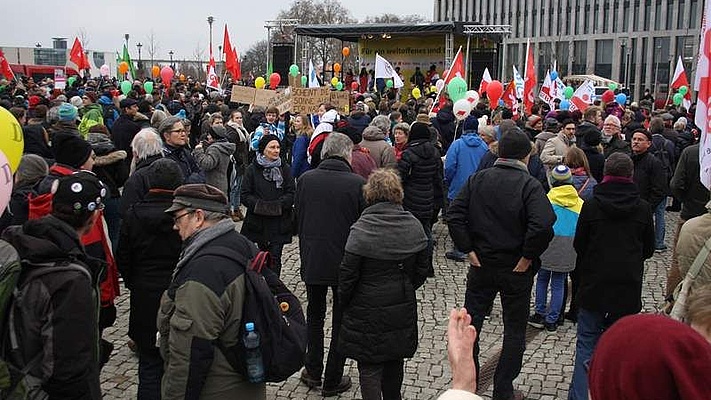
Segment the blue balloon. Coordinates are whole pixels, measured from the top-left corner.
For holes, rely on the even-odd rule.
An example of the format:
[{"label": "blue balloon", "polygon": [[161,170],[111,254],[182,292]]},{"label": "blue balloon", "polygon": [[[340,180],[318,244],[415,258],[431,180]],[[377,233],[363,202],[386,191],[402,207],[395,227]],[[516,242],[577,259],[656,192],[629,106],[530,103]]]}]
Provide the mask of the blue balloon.
[{"label": "blue balloon", "polygon": [[499,99],[498,104],[498,105],[502,107],[505,106],[505,102],[501,99]]},{"label": "blue balloon", "polygon": [[554,81],[558,78],[558,74],[557,71],[552,71],[550,74],[550,78],[553,82]]},{"label": "blue balloon", "polygon": [[565,100],[561,100],[560,105],[560,109],[563,110],[569,110],[570,106],[570,102],[571,101],[563,99]]},{"label": "blue balloon", "polygon": [[627,97],[626,94],[622,93],[620,93],[616,95],[616,102],[620,105],[625,105],[627,101]]}]

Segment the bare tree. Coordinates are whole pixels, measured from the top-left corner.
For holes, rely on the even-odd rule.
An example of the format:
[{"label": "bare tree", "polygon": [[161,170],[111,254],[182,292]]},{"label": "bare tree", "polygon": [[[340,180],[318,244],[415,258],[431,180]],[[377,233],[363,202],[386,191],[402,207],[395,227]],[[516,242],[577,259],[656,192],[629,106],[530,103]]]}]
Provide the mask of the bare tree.
[{"label": "bare tree", "polygon": [[418,23],[429,22],[425,18],[420,15],[403,15],[401,16],[389,13],[385,13],[377,16],[369,16],[365,18],[364,23]]},{"label": "bare tree", "polygon": [[159,43],[157,40],[155,32],[152,28],[146,38],[146,50],[150,58],[151,67],[154,63],[155,55],[159,53],[160,47]]},{"label": "bare tree", "polygon": [[193,56],[194,58],[194,64],[197,71],[196,79],[199,81],[203,81],[203,60],[205,56],[205,51],[200,41],[198,41],[194,50]]},{"label": "bare tree", "polygon": [[77,36],[84,50],[88,50],[88,47],[90,42],[90,38],[88,33],[86,29],[82,27],[83,28],[78,29]]},{"label": "bare tree", "polygon": [[240,60],[241,66],[241,70],[244,80],[248,80],[250,74],[255,77],[265,73],[264,67],[267,63],[267,47],[268,45],[266,40],[262,40],[254,44],[243,53]]}]

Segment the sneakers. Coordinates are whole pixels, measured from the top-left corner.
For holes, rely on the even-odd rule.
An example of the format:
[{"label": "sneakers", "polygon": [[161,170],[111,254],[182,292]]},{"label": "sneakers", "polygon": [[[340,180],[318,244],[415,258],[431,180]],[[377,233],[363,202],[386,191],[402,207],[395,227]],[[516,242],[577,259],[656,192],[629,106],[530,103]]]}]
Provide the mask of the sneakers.
[{"label": "sneakers", "polygon": [[322,383],[321,379],[312,377],[304,367],[301,372],[300,377],[300,381],[310,388],[313,388],[320,387]]},{"label": "sneakers", "polygon": [[457,250],[450,250],[445,253],[445,257],[448,259],[456,261],[461,262],[466,260],[466,254]]},{"label": "sneakers", "polygon": [[666,251],[667,250],[667,246],[665,245],[661,245],[663,246],[657,247],[655,248],[655,252],[658,253],[662,253]]},{"label": "sneakers", "polygon": [[349,376],[343,376],[340,381],[338,385],[332,388],[328,388],[324,387],[322,391],[322,397],[330,397],[338,395],[341,393],[345,392],[351,388],[352,384],[351,380]]},{"label": "sneakers", "polygon": [[528,325],[538,329],[542,329],[544,328],[545,320],[543,316],[537,313],[533,313],[529,318],[528,321]]},{"label": "sneakers", "polygon": [[544,325],[544,327],[547,333],[555,333],[557,330],[557,325],[555,322],[551,323],[545,322]]}]

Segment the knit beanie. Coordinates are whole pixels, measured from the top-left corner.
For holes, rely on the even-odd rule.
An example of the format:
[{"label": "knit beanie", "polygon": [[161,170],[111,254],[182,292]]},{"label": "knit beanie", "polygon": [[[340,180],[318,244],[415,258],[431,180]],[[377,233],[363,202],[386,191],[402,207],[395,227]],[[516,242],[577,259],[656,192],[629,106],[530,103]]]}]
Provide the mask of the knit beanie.
[{"label": "knit beanie", "polygon": [[569,168],[565,165],[561,164],[556,166],[551,172],[549,180],[551,187],[561,186],[567,184],[573,184],[573,180],[571,172]]},{"label": "knit beanie", "polygon": [[413,142],[419,140],[430,140],[430,136],[431,136],[429,128],[425,123],[416,122],[411,125],[409,134],[408,139],[408,143]]},{"label": "knit beanie", "polygon": [[59,121],[76,121],[78,114],[78,110],[74,105],[67,103],[62,103],[58,109],[58,113]]},{"label": "knit beanie", "polygon": [[270,134],[267,135],[264,135],[260,140],[258,144],[258,154],[263,154],[264,151],[269,143],[270,142],[275,140],[280,143],[279,139],[276,135]]},{"label": "knit beanie", "polygon": [[18,184],[23,183],[32,183],[37,182],[48,175],[48,166],[46,161],[41,156],[34,154],[26,154],[21,157],[20,163],[15,173],[15,177]]},{"label": "knit beanie", "polygon": [[525,134],[518,128],[512,128],[503,133],[501,138],[498,142],[499,152],[499,157],[510,159],[521,160],[530,154],[532,146],[531,142],[526,134]]},{"label": "knit beanie", "polygon": [[465,119],[463,123],[463,132],[467,132],[476,131],[478,130],[479,122],[475,116],[470,115],[465,118]]},{"label": "knit beanie", "polygon": [[63,132],[57,132],[52,139],[52,148],[55,155],[55,160],[58,164],[62,164],[77,169],[87,161],[91,154],[92,149],[90,144],[79,136],[71,133]]}]

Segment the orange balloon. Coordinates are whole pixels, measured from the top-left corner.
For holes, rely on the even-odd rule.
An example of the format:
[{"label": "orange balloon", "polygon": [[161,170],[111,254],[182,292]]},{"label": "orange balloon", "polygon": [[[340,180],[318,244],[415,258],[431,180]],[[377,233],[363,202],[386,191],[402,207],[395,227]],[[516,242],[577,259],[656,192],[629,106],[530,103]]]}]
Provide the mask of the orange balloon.
[{"label": "orange balloon", "polygon": [[179,80],[182,82],[183,82],[187,79],[186,78],[184,74],[180,74],[179,76]]},{"label": "orange balloon", "polygon": [[160,72],[160,68],[158,66],[154,65],[152,68],[152,75],[154,78],[159,76]]},{"label": "orange balloon", "polygon": [[118,68],[120,73],[123,74],[127,73],[129,68],[128,63],[124,61],[122,61],[121,63],[120,61]]},{"label": "orange balloon", "polygon": [[338,63],[334,63],[333,66],[333,70],[337,73],[339,73],[341,70],[341,65]]},{"label": "orange balloon", "polygon": [[342,53],[344,57],[348,57],[350,54],[350,49],[349,47],[345,47],[342,49]]}]

